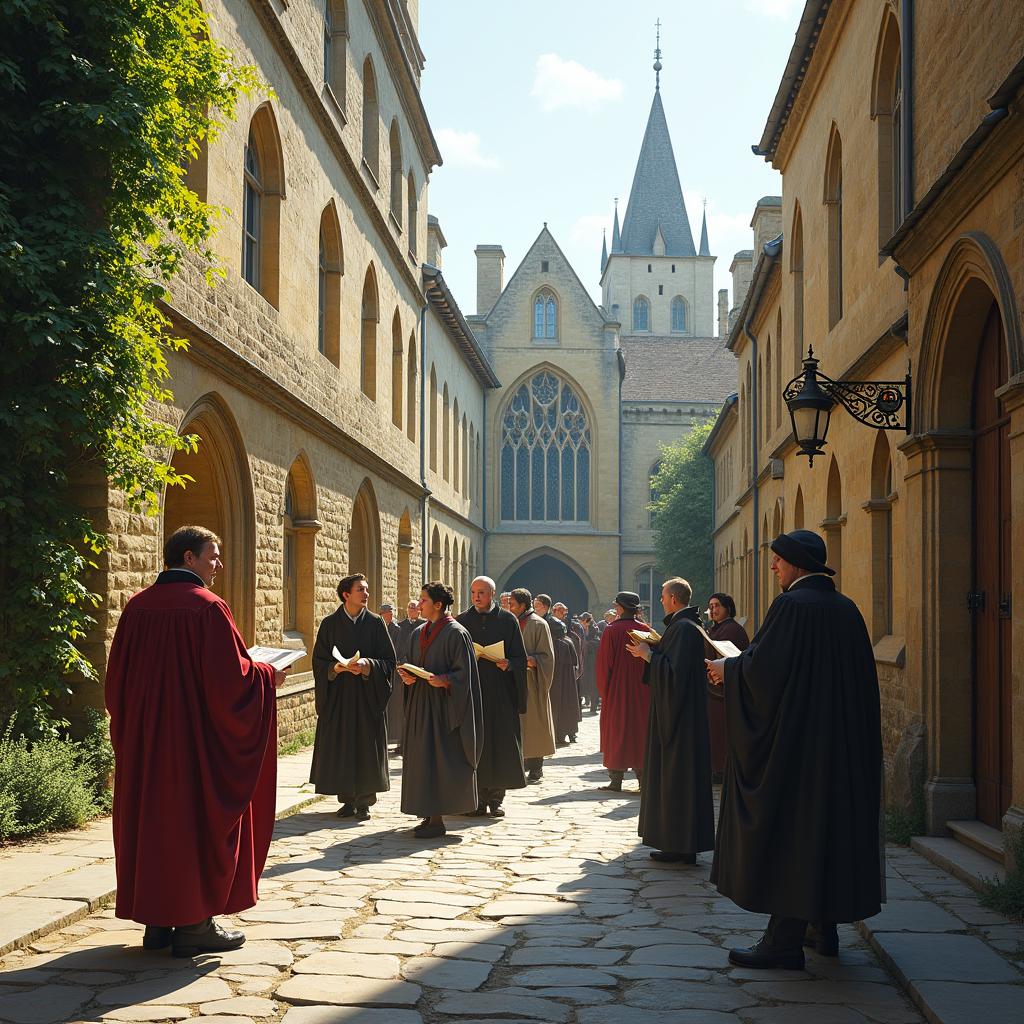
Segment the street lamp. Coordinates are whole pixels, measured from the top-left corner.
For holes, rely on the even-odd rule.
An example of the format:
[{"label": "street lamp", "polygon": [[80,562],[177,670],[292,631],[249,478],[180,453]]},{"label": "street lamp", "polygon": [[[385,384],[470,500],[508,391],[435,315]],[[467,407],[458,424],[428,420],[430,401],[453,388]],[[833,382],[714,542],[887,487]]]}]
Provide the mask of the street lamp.
[{"label": "street lamp", "polygon": [[[807,356],[803,361],[803,372],[788,383],[783,394],[791,416],[794,437],[802,454],[807,455],[811,467],[815,456],[823,454],[832,410],[838,402],[856,419],[876,429],[885,430],[901,429],[909,434],[911,427],[910,405],[911,391],[911,377],[909,370],[903,382],[835,381],[818,371],[818,361],[813,355],[813,349],[809,347]],[[899,412],[905,405],[904,422],[900,422]]]}]

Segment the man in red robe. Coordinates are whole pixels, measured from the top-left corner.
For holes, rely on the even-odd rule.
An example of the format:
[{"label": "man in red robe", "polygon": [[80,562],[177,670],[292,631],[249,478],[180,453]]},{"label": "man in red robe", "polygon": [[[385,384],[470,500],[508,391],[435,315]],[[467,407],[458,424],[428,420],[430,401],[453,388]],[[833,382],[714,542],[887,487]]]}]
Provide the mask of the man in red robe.
[{"label": "man in red robe", "polygon": [[650,700],[649,688],[643,682],[644,662],[631,656],[626,648],[629,642],[628,631],[644,627],[635,619],[640,607],[640,598],[635,592],[619,592],[613,605],[619,617],[608,624],[602,634],[597,658],[596,679],[600,700],[600,736],[605,768],[609,770],[610,782],[604,789],[620,793],[625,772],[630,768],[634,770],[640,783],[645,754]]},{"label": "man in red robe", "polygon": [[113,818],[117,879],[116,916],[146,924],[144,947],[155,950],[172,944],[176,957],[234,949],[244,944],[244,933],[222,929],[212,918],[251,908],[257,901],[257,882],[265,864],[275,819],[276,761],[276,688],[285,673],[250,659],[227,604],[209,589],[222,566],[218,536],[203,528],[188,525],[174,532],[163,549],[166,568],[153,585],[130,598],[119,620],[108,663],[105,694],[116,761]]}]

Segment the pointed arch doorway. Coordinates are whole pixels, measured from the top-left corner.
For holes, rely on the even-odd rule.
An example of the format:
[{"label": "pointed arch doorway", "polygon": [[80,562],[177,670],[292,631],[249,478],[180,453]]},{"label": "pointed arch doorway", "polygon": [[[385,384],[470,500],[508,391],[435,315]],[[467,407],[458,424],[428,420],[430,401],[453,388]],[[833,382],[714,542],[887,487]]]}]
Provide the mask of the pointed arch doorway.
[{"label": "pointed arch doorway", "polygon": [[551,596],[554,602],[561,601],[568,606],[572,614],[576,615],[585,610],[590,610],[590,597],[588,588],[578,573],[564,561],[547,553],[530,558],[508,574],[501,589],[510,590],[516,587],[525,587],[534,595],[545,593]]}]

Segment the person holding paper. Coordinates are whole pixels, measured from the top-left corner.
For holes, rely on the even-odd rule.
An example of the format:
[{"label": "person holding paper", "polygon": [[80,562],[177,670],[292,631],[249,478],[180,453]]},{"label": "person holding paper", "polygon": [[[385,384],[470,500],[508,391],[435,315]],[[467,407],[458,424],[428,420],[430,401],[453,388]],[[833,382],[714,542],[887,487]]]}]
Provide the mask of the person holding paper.
[{"label": "person holding paper", "polygon": [[663,584],[661,597],[666,629],[656,647],[636,640],[626,644],[629,654],[646,662],[643,679],[650,689],[650,710],[638,832],[644,844],[654,848],[649,856],[656,861],[695,864],[698,853],[714,849],[715,831],[707,711],[707,681],[699,611],[690,605],[691,588],[688,582],[676,576]]},{"label": "person holding paper", "polygon": [[412,833],[419,838],[436,838],[447,834],[442,815],[467,813],[478,807],[477,769],[484,740],[481,693],[477,659],[470,634],[448,611],[455,598],[450,587],[440,582],[424,583],[419,604],[425,622],[413,633],[409,660],[397,670],[406,688],[404,751],[401,810],[423,818]]},{"label": "person holding paper", "polygon": [[340,806],[336,816],[361,821],[369,819],[369,807],[377,801],[377,793],[390,790],[388,763],[386,714],[396,663],[394,647],[383,619],[368,609],[369,587],[364,573],[354,573],[340,580],[337,590],[341,606],[321,622],[312,654],[317,720],[310,779],[318,793],[338,796]]},{"label": "person holding paper", "polygon": [[771,914],[766,932],[753,947],[730,950],[729,961],[746,967],[803,969],[803,943],[812,942],[824,955],[838,955],[837,922],[861,921],[880,912],[884,869],[879,840],[882,753],[879,692],[872,646],[861,612],[853,602],[836,591],[824,541],[813,531],[797,530],[774,538],[771,568],[783,592],[773,601],[757,634],[741,655],[707,662],[709,679],[724,686],[727,735],[729,746],[711,879],[722,893],[748,911]]},{"label": "person holding paper", "polygon": [[[711,621],[707,631],[712,640],[732,642],[741,652],[749,646],[749,637],[744,627],[735,620],[736,606],[733,597],[724,593],[714,593],[708,600],[708,611]],[[720,781],[723,775],[726,755],[724,696],[721,688],[708,682],[708,714],[711,744],[711,753],[713,780]],[[720,657],[708,643],[706,656],[713,660]]]},{"label": "person holding paper", "polygon": [[543,758],[556,750],[550,698],[554,672],[554,651],[549,627],[543,618],[531,611],[533,600],[530,591],[524,588],[517,588],[510,593],[510,610],[518,620],[527,656],[527,694],[526,711],[522,718],[523,752],[528,784],[539,783],[543,775]]},{"label": "person holding paper", "polygon": [[483,744],[477,771],[479,802],[472,816],[504,817],[503,801],[507,790],[524,788],[526,784],[523,761],[522,736],[520,715],[525,713],[527,705],[527,654],[516,617],[496,604],[494,581],[482,575],[473,580],[471,586],[472,607],[458,616],[457,621],[465,627],[475,644],[485,647],[502,644],[504,657],[496,661],[478,655],[483,723]]},{"label": "person holding paper", "polygon": [[649,688],[643,684],[644,665],[630,656],[626,648],[630,631],[645,628],[636,619],[640,607],[640,596],[632,592],[620,592],[614,600],[616,617],[606,628],[601,637],[596,668],[596,681],[601,700],[600,723],[601,748],[610,778],[609,784],[601,788],[620,793],[625,772],[632,767],[641,783],[645,753],[650,700]]},{"label": "person holding paper", "polygon": [[154,950],[172,946],[176,957],[238,949],[245,941],[243,932],[221,928],[214,916],[247,910],[257,903],[257,884],[265,863],[275,820],[276,762],[276,688],[287,672],[250,659],[227,604],[211,590],[221,565],[219,537],[201,526],[183,526],[172,534],[163,548],[166,568],[151,586],[131,597],[121,614],[111,648],[105,682],[105,698],[115,759],[113,833],[117,880],[116,916],[145,924],[143,947]]}]

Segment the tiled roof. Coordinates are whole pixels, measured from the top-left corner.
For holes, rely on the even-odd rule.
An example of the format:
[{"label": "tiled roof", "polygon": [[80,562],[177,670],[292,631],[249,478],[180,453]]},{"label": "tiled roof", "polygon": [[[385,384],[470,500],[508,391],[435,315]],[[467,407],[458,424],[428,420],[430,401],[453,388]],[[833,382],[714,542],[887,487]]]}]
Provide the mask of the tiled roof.
[{"label": "tiled roof", "polygon": [[622,338],[621,343],[625,364],[625,375],[622,386],[622,401],[661,402],[712,402],[720,405],[736,389],[737,373],[736,360],[722,339],[669,336],[653,336],[649,338]]}]

